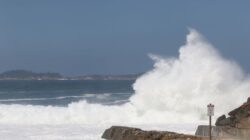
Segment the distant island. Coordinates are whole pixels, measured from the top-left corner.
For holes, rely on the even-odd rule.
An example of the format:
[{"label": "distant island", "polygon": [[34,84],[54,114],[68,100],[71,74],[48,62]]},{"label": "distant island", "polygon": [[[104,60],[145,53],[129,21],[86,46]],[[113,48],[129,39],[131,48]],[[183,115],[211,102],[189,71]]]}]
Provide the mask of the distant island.
[{"label": "distant island", "polygon": [[50,72],[42,73],[38,73],[26,70],[11,70],[0,73],[0,80],[134,80],[139,76],[142,74],[135,74],[117,75],[84,75],[72,77],[63,76],[62,74],[58,73]]}]

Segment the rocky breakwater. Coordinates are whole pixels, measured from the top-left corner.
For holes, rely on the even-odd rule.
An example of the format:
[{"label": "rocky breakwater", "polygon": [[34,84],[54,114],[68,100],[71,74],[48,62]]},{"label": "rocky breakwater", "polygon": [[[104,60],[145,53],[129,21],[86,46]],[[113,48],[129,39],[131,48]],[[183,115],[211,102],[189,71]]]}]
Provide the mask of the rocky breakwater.
[{"label": "rocky breakwater", "polygon": [[223,115],[218,118],[215,125],[216,125],[216,129],[218,136],[222,136],[233,137],[238,138],[242,140],[250,140],[250,96],[248,99],[244,104],[239,107],[228,113],[229,117],[226,117],[226,115]]},{"label": "rocky breakwater", "polygon": [[[181,134],[172,132],[162,131],[146,131],[136,128],[125,127],[119,126],[112,126],[112,127],[108,129],[103,133],[102,138],[106,139],[107,140],[209,140],[209,138],[207,137],[202,137],[190,135]],[[222,140],[233,140],[231,139],[219,139]],[[218,140],[217,138],[216,140]]]}]

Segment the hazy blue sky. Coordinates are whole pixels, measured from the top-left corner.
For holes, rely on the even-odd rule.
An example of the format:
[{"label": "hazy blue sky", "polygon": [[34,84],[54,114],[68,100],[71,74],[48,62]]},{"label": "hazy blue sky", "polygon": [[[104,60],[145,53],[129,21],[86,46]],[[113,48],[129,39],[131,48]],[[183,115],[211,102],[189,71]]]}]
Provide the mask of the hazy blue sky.
[{"label": "hazy blue sky", "polygon": [[210,40],[221,52],[225,56],[236,61],[248,72],[250,71],[250,1],[222,0],[0,0],[0,72],[11,69],[24,69],[47,72],[47,71],[58,72],[68,75],[91,74],[117,74],[134,73],[146,71],[152,67],[152,61],[148,58],[147,54],[152,53],[169,56],[176,56],[180,45],[184,43],[187,32],[187,27],[195,28]]}]

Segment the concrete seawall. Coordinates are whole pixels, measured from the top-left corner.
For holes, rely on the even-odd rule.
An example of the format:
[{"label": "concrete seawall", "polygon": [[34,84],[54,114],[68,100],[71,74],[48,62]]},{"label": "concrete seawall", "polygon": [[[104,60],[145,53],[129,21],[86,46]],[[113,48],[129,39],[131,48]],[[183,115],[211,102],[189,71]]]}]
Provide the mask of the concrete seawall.
[{"label": "concrete seawall", "polygon": [[[212,134],[213,138],[227,138],[245,140],[250,140],[250,129],[246,128],[237,128],[226,126],[213,126],[212,129]],[[201,136],[205,137],[209,136],[209,126],[203,125],[199,125],[197,129],[195,135],[197,136]]]}]

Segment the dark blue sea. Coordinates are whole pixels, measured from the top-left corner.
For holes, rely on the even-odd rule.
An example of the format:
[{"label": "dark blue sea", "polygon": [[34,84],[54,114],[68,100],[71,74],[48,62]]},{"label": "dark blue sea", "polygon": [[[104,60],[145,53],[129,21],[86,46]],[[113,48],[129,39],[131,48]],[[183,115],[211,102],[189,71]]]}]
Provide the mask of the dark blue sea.
[{"label": "dark blue sea", "polygon": [[42,105],[49,106],[47,105],[58,106],[67,106],[68,104],[82,100],[86,100],[90,103],[99,103],[107,105],[120,104],[127,102],[129,97],[133,94],[132,84],[135,82],[132,80],[84,80],[86,81],[78,80],[57,80],[53,81],[35,80],[16,80],[14,81],[0,81],[0,104],[15,104],[30,105]]}]

